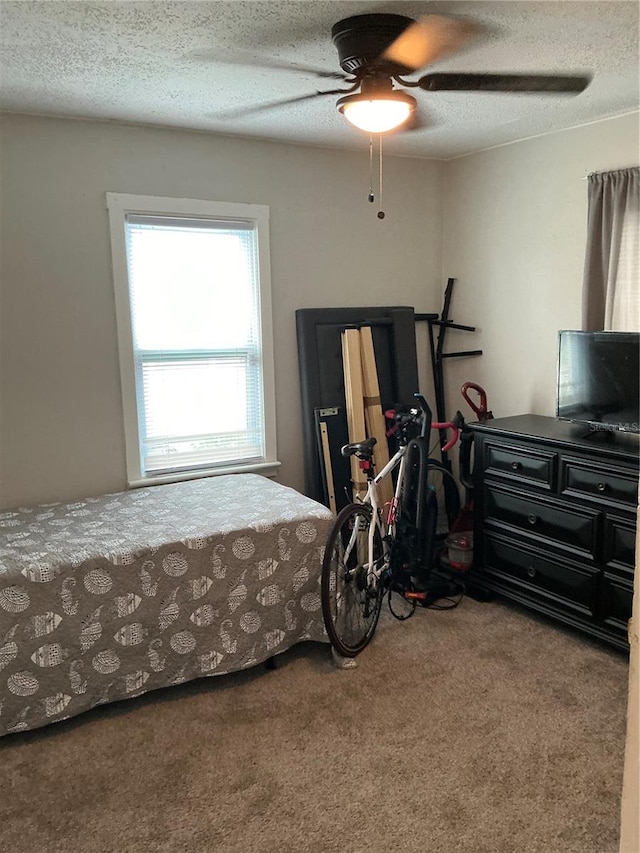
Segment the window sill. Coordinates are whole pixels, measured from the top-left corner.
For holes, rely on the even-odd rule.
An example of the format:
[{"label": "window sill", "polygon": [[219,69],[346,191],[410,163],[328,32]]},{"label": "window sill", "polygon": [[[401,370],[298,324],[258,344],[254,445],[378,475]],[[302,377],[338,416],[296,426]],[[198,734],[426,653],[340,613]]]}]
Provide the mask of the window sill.
[{"label": "window sill", "polygon": [[267,477],[275,477],[281,464],[279,461],[269,462],[252,464],[244,466],[231,466],[227,468],[205,469],[199,471],[177,472],[147,477],[143,479],[128,482],[128,488],[133,489],[162,484],[166,484],[229,474],[250,473],[257,473]]}]

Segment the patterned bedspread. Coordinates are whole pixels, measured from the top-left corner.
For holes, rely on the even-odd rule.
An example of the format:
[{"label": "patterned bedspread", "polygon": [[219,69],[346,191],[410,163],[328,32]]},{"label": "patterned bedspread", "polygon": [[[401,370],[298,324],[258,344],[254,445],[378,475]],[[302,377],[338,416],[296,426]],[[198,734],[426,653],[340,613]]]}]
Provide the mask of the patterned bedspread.
[{"label": "patterned bedspread", "polygon": [[333,517],[326,507],[260,475],[242,474],[216,477],[113,494],[67,504],[49,504],[0,513],[0,735],[33,728],[73,716],[95,706],[203,676],[220,674],[252,666],[304,639],[327,642],[320,605],[319,582],[321,558]]}]

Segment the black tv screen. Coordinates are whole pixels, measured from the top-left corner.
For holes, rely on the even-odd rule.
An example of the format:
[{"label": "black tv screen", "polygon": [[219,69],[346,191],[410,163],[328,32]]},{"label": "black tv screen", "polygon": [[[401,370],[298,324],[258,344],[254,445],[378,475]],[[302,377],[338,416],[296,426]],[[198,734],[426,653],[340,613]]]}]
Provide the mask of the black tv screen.
[{"label": "black tv screen", "polygon": [[617,430],[636,433],[640,431],[640,378],[639,369],[640,333],[626,332],[601,332],[559,331],[559,344],[557,412],[558,418],[588,425],[595,430]]}]

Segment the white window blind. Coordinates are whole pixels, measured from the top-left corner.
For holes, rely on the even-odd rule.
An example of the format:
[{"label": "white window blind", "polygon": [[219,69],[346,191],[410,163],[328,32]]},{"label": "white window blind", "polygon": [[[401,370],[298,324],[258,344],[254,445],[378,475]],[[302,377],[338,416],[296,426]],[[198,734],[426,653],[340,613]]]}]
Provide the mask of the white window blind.
[{"label": "white window blind", "polygon": [[[137,428],[137,457],[141,479],[164,478],[172,474],[235,469],[275,461],[269,444],[265,400],[264,354],[258,231],[256,221],[125,212],[123,217],[132,368]],[[129,480],[136,480],[136,471],[129,472]]]}]

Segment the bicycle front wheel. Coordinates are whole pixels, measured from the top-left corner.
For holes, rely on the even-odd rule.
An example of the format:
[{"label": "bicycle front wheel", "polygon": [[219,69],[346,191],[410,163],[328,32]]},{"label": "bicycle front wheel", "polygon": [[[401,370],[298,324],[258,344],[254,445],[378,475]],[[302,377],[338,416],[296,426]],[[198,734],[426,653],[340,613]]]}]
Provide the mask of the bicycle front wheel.
[{"label": "bicycle front wheel", "polygon": [[[378,621],[384,589],[381,580],[370,572],[368,545],[370,526],[375,523],[371,507],[367,504],[350,504],[341,511],[337,518],[328,540],[323,561],[321,587],[322,610],[326,629],[332,645],[343,657],[354,657],[364,649],[373,636]],[[375,568],[381,567],[384,559],[383,545],[378,528],[374,526],[372,561]]]}]

